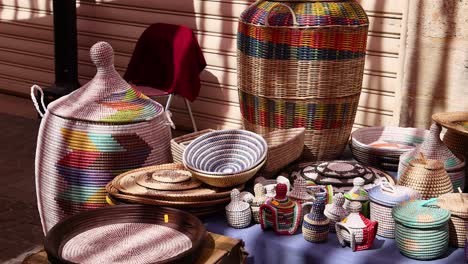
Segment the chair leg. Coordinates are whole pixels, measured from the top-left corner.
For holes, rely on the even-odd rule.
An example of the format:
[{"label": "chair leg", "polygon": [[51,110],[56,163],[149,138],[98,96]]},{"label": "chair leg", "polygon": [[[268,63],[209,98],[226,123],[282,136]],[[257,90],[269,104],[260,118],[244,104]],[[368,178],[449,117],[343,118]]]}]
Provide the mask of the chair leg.
[{"label": "chair leg", "polygon": [[170,94],[167,100],[165,108],[165,111],[169,110],[173,95],[174,94]]},{"label": "chair leg", "polygon": [[198,131],[195,121],[191,108],[190,103],[185,97],[184,99],[185,103],[188,110],[189,115],[191,120],[194,132],[197,132]]}]

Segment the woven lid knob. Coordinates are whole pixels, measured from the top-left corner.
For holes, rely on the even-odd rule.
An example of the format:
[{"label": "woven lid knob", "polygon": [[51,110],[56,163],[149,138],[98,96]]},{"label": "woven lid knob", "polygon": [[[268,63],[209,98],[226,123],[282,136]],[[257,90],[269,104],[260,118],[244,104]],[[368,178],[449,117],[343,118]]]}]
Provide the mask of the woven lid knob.
[{"label": "woven lid knob", "polygon": [[365,182],[363,178],[359,177],[355,178],[353,181],[353,185],[356,186],[364,186]]},{"label": "woven lid knob", "polygon": [[237,189],[233,189],[231,192],[230,197],[231,195],[231,202],[235,202],[240,201],[240,191]]},{"label": "woven lid knob", "polygon": [[261,183],[256,183],[254,187],[254,191],[255,197],[260,197],[265,196],[266,191],[265,190],[265,189]]},{"label": "woven lid knob", "polygon": [[318,213],[323,213],[323,212],[325,208],[325,199],[321,198],[319,198],[314,201],[311,208],[311,212]]},{"label": "woven lid knob", "polygon": [[282,183],[278,183],[276,186],[276,194],[275,199],[280,200],[282,200],[286,198],[287,190],[287,185]]},{"label": "woven lid knob", "polygon": [[114,52],[112,47],[109,43],[102,41],[100,41],[93,45],[90,50],[90,55],[91,59],[98,69],[102,68],[113,67],[114,63]]},{"label": "woven lid knob", "polygon": [[351,202],[348,208],[351,213],[356,213],[360,212],[362,208],[362,204],[358,202]]},{"label": "woven lid knob", "polygon": [[334,195],[333,200],[333,204],[335,204],[337,206],[341,207],[343,206],[345,202],[345,198],[342,193],[336,193],[338,194]]}]

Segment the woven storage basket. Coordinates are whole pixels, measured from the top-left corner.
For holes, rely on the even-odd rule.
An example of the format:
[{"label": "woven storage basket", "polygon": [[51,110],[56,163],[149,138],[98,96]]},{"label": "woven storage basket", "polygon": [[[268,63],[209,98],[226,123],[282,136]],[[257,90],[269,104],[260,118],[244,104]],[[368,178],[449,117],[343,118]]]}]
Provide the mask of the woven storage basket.
[{"label": "woven storage basket", "polygon": [[309,159],[322,160],[333,159],[341,154],[348,140],[357,109],[362,83],[368,27],[368,18],[361,6],[354,1],[256,1],[240,15],[237,38],[239,99],[245,129],[265,134],[273,130],[286,129],[296,127],[306,127],[304,156]]},{"label": "woven storage basket", "polygon": [[431,125],[429,133],[422,144],[413,150],[405,153],[400,156],[398,175],[401,176],[407,169],[410,161],[418,157],[419,153],[423,153],[426,158],[431,159],[440,160],[444,163],[444,167],[448,174],[452,182],[454,189],[460,188],[464,189],[465,183],[465,160],[463,156],[458,156],[451,152],[448,147],[444,144],[440,138],[440,134],[442,129],[440,125],[435,123]]},{"label": "woven storage basket", "polygon": [[226,213],[226,218],[229,225],[235,228],[244,228],[250,225],[252,217],[252,213],[249,204],[245,202],[240,200],[240,194],[239,190],[233,189],[231,193],[231,202],[225,207]]},{"label": "woven storage basket", "polygon": [[399,156],[404,153],[411,150],[415,147],[423,142],[425,137],[428,133],[427,130],[415,128],[389,127],[369,127],[367,128],[362,128],[355,131],[351,134],[350,148],[355,159],[364,164],[378,167],[387,170],[397,171],[398,168]]},{"label": "woven storage basket", "polygon": [[331,204],[327,204],[325,208],[324,213],[330,221],[330,223],[329,228],[330,232],[336,232],[335,227],[335,223],[339,222],[345,218],[349,213],[345,210],[343,206],[345,202],[345,199],[343,195],[344,194],[338,193],[333,196],[333,200]]},{"label": "woven storage basket", "polygon": [[50,230],[46,236],[44,245],[48,256],[49,263],[190,263],[194,263],[197,258],[199,249],[206,234],[206,230],[200,220],[188,213],[170,208],[135,205],[122,205],[79,213],[59,223]]},{"label": "woven storage basket", "polygon": [[445,194],[439,197],[437,201],[437,205],[442,208],[449,210],[451,213],[451,217],[449,223],[450,240],[449,242],[451,246],[461,248],[465,246],[465,242],[467,234],[466,226],[468,225],[468,194],[464,193],[453,193],[451,194]]},{"label": "woven storage basket", "polygon": [[[91,58],[97,67],[97,74],[92,80],[78,90],[51,103],[43,117],[39,131],[36,154],[35,169],[38,206],[44,233],[59,221],[75,213],[89,209],[106,206],[104,186],[117,175],[128,170],[147,165],[152,165],[171,162],[169,142],[171,138],[170,122],[162,106],[135,90],[121,78],[114,68],[113,48],[105,42],[98,42],[90,49]],[[38,86],[32,86],[32,96],[37,88],[42,93]],[[39,105],[33,95],[35,106],[39,111]],[[45,108],[42,97],[42,107]]]},{"label": "woven storage basket", "polygon": [[379,223],[377,231],[377,235],[388,238],[395,238],[395,223],[391,213],[394,206],[406,201],[419,199],[420,197],[418,193],[410,188],[402,186],[394,186],[388,183],[383,183],[379,186],[377,186],[368,191],[370,201],[370,219]]},{"label": "woven storage basket", "polygon": [[300,157],[303,151],[304,145],[305,128],[293,128],[289,129],[279,130],[268,133],[264,135],[264,139],[266,140],[268,147],[266,163],[262,169],[259,173],[264,176],[272,176],[281,169],[286,166]]},{"label": "woven storage basket", "polygon": [[450,211],[429,205],[437,200],[435,198],[427,201],[418,200],[398,205],[394,207],[392,214],[395,221],[395,237],[397,245],[401,253],[407,257],[422,260],[428,260],[438,258],[444,255],[448,249],[449,235],[448,221],[450,217]]},{"label": "woven storage basket", "polygon": [[328,239],[329,227],[330,220],[324,215],[324,212],[326,200],[321,198],[315,200],[312,204],[310,212],[303,217],[302,232],[304,239],[310,242],[323,242]]},{"label": "woven storage basket", "polygon": [[266,191],[264,187],[261,183],[256,183],[254,187],[254,191],[255,195],[251,205],[252,212],[255,223],[260,223],[259,212],[259,207],[267,200]]},{"label": "woven storage basket", "polygon": [[170,143],[171,145],[171,150],[172,154],[173,162],[178,162],[182,163],[182,158],[183,152],[187,145],[192,141],[200,136],[210,132],[215,131],[216,130],[210,129],[207,129],[203,130],[187,134],[184,135],[179,137],[173,138]]}]

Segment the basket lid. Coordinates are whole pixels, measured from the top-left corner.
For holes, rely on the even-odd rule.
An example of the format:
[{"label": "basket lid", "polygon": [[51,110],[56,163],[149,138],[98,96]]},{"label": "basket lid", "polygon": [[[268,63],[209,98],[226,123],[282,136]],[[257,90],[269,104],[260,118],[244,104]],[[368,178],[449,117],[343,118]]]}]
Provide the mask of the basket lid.
[{"label": "basket lid", "polygon": [[307,182],[301,177],[297,177],[294,181],[293,189],[292,190],[288,195],[289,197],[297,200],[306,201],[313,200],[314,196],[308,193],[307,190]]},{"label": "basket lid", "polygon": [[133,123],[146,121],[150,120],[163,113],[163,107],[140,92],[136,90],[123,79],[117,72],[114,67],[114,54],[111,45],[106,42],[98,42],[91,47],[90,52],[91,59],[97,68],[97,72],[93,79],[83,86],[75,91],[51,103],[48,108],[49,113],[68,119],[108,123]]},{"label": "basket lid", "polygon": [[380,185],[373,188],[368,191],[369,199],[373,202],[386,206],[392,207],[400,203],[413,199],[418,199],[420,194],[416,191],[408,187],[396,185],[392,185],[387,182],[382,182]]},{"label": "basket lid", "polygon": [[445,127],[448,129],[450,129],[455,132],[463,135],[468,136],[468,112],[446,112],[442,113],[437,113],[432,116],[432,119],[436,122]]},{"label": "basket lid", "polygon": [[395,206],[392,211],[392,215],[395,220],[406,226],[416,228],[434,228],[439,227],[445,224],[449,219],[451,214],[448,210],[440,208],[435,205],[437,198],[433,198],[429,200],[418,200],[400,204]]},{"label": "basket lid", "polygon": [[245,202],[240,199],[240,191],[237,189],[233,189],[231,192],[231,202],[225,207],[226,211],[236,212],[243,211],[249,208],[250,207],[249,203]]},{"label": "basket lid", "polygon": [[468,193],[448,193],[450,194],[445,194],[439,197],[437,201],[437,205],[442,208],[449,210],[454,215],[467,219],[468,217]]}]

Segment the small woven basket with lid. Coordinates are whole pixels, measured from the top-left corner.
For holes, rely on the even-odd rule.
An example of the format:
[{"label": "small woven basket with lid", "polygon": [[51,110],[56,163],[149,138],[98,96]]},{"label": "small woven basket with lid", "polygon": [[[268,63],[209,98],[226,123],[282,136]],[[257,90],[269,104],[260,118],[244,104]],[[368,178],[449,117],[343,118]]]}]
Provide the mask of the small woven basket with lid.
[{"label": "small woven basket with lid", "polygon": [[468,194],[464,193],[452,193],[450,194],[445,194],[439,197],[437,201],[437,205],[442,208],[449,210],[451,213],[451,217],[449,223],[450,241],[450,245],[454,247],[464,247],[467,234],[466,226],[468,225]]},{"label": "small woven basket with lid", "polygon": [[310,212],[304,216],[303,221],[302,228],[302,232],[304,239],[310,242],[323,242],[328,239],[329,227],[330,220],[324,215],[325,204],[326,200],[324,198],[320,198],[315,200],[312,204]]},{"label": "small woven basket with lid", "polygon": [[252,216],[250,205],[246,202],[242,201],[240,198],[240,193],[238,189],[233,189],[231,192],[231,201],[226,207],[226,218],[229,225],[235,228],[244,228],[250,225],[251,220]]},{"label": "small woven basket with lid", "polygon": [[437,160],[425,159],[422,154],[419,159],[415,159],[411,161],[408,168],[398,181],[398,185],[405,186],[413,189],[421,195],[421,199],[429,199],[435,197],[439,197],[440,195],[453,192],[452,182],[451,182],[442,162]]},{"label": "small woven basket with lid", "polygon": [[410,188],[402,186],[394,186],[388,183],[383,183],[379,186],[377,186],[369,190],[370,208],[370,219],[379,223],[377,231],[377,235],[388,238],[395,238],[395,223],[391,213],[394,206],[406,201],[419,199],[420,197],[418,193]]},{"label": "small woven basket with lid", "polygon": [[[97,68],[97,72],[92,80],[79,89],[49,104],[40,126],[37,145],[35,169],[38,206],[44,233],[61,220],[75,213],[107,205],[106,200],[105,185],[120,173],[144,166],[166,163],[171,161],[170,147],[169,143],[171,138],[170,121],[161,105],[134,89],[120,77],[114,67],[114,56],[112,47],[107,42],[97,42],[90,51],[91,58]],[[37,86],[32,86],[32,93],[41,89]],[[33,100],[38,110],[39,105],[33,95]]]},{"label": "small woven basket with lid", "polygon": [[402,254],[410,258],[421,260],[427,260],[439,258],[445,254],[448,249],[449,241],[449,231],[448,222],[450,218],[450,211],[439,208],[433,205],[437,198],[425,201],[423,200],[418,200],[401,204],[394,207],[392,214],[395,221],[395,237],[398,248]]},{"label": "small woven basket with lid", "polygon": [[253,199],[251,205],[252,212],[255,223],[260,223],[259,213],[259,209],[262,204],[267,200],[266,191],[264,187],[261,183],[257,183],[254,187],[254,194],[255,194]]},{"label": "small woven basket with lid", "polygon": [[345,210],[343,206],[345,202],[345,198],[344,198],[343,194],[339,193],[338,193],[333,196],[333,201],[331,204],[327,204],[324,211],[325,216],[330,220],[330,224],[329,226],[330,232],[335,232],[335,225],[338,221],[339,222],[345,218],[349,213]]}]

